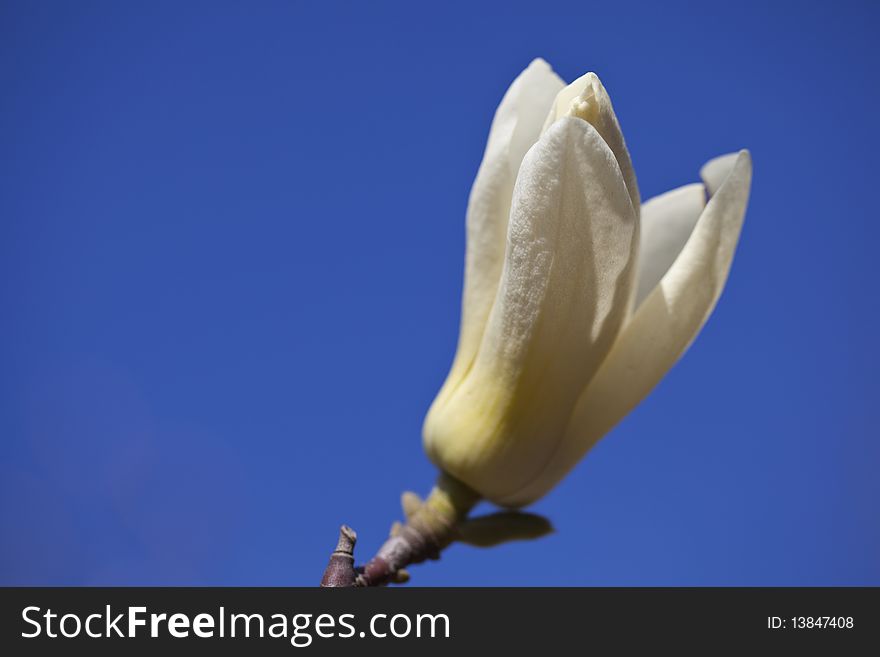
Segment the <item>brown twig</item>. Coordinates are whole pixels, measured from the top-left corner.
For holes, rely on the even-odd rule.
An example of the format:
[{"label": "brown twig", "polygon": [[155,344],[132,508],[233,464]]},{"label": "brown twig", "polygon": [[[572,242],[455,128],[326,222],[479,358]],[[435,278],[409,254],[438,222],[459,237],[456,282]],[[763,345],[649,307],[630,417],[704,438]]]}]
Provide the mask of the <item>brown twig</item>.
[{"label": "brown twig", "polygon": [[346,526],[341,527],[339,542],[324,573],[321,585],[326,587],[381,586],[390,583],[403,583],[410,579],[406,567],[430,559],[438,559],[442,550],[455,540],[479,547],[489,547],[515,540],[527,540],[539,538],[553,531],[552,524],[542,516],[526,512],[507,510],[469,518],[469,513],[480,499],[478,494],[460,482],[442,474],[428,498],[423,501],[415,493],[405,492],[401,500],[406,522],[393,524],[390,537],[366,565],[355,568],[353,553],[356,537],[355,531]]},{"label": "brown twig", "polygon": [[354,586],[356,576],[353,552],[357,537],[356,532],[344,524],[340,529],[340,534],[336,550],[331,555],[330,560],[322,578],[321,587],[347,587]]},{"label": "brown twig", "polygon": [[440,552],[456,538],[458,524],[480,499],[479,495],[464,485],[448,476],[442,475],[429,496],[423,503],[417,504],[418,500],[411,494],[404,496],[403,504],[407,519],[406,523],[393,526],[391,536],[368,563],[361,568],[354,569],[353,548],[356,534],[349,528],[343,525],[337,550],[332,554],[321,584],[326,587],[367,586],[381,586],[392,582],[401,583],[409,578],[405,569],[408,565],[439,558]]}]

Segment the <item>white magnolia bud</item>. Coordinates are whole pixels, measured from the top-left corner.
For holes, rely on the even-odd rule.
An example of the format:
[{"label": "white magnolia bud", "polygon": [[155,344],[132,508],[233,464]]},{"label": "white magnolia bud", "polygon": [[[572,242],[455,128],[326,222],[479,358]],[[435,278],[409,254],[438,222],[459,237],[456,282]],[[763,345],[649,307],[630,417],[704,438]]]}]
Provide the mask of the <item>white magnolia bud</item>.
[{"label": "white magnolia bud", "polygon": [[703,184],[688,185],[647,201],[642,208],[631,161],[609,98],[598,77],[590,73],[566,87],[545,62],[536,59],[512,84],[496,112],[485,153],[468,203],[466,268],[459,344],[453,366],[424,423],[424,444],[429,457],[443,470],[491,501],[511,507],[526,505],[550,491],[586,452],[654,387],[695,338],[723,290],[743,220],[750,188],[751,162],[747,151],[715,159],[702,168]]}]

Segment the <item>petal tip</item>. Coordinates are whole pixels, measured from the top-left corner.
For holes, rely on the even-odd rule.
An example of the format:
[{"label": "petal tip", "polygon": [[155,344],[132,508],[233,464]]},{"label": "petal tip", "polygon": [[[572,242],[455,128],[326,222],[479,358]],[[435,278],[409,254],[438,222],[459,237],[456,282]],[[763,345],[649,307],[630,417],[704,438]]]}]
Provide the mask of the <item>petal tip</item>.
[{"label": "petal tip", "polygon": [[732,172],[739,167],[745,167],[750,173],[752,165],[751,155],[749,149],[742,149],[738,151],[725,154],[714,158],[705,163],[700,170],[700,176],[706,185],[709,196],[713,196]]},{"label": "petal tip", "polygon": [[541,57],[535,57],[531,61],[527,67],[527,69],[539,70],[548,71],[553,71],[552,67],[546,60]]},{"label": "petal tip", "polygon": [[736,158],[734,163],[734,167],[741,162],[751,167],[752,163],[752,159],[751,154],[749,149],[744,148],[739,150],[736,154]]}]

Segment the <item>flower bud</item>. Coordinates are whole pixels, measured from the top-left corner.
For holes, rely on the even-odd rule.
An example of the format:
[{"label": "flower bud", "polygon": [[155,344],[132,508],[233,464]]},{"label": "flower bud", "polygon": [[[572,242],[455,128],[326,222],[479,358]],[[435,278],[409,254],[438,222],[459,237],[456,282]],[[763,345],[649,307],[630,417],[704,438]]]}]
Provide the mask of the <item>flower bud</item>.
[{"label": "flower bud", "polygon": [[536,60],[513,84],[498,109],[468,207],[468,240],[459,346],[450,374],[428,413],[423,430],[425,450],[439,468],[488,499],[511,508],[528,504],[550,490],[594,443],[646,395],[690,344],[713,308],[726,279],[748,198],[751,170],[748,152],[711,162],[705,169],[706,185],[692,185],[647,202],[642,210],[635,175],[609,96],[596,75],[589,73],[565,88],[546,63]]}]

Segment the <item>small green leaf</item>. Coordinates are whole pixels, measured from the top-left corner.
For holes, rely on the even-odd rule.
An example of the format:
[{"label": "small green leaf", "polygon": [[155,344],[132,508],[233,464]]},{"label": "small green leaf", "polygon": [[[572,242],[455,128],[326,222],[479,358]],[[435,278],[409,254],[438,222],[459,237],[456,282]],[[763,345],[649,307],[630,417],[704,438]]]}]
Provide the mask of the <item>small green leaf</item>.
[{"label": "small green leaf", "polygon": [[458,541],[477,547],[489,547],[516,540],[532,540],[540,538],[554,531],[552,525],[548,519],[537,514],[514,511],[503,511],[464,520],[458,526],[459,534]]},{"label": "small green leaf", "polygon": [[422,499],[415,492],[407,491],[401,495],[401,505],[406,519],[409,520],[419,509],[423,504]]}]

